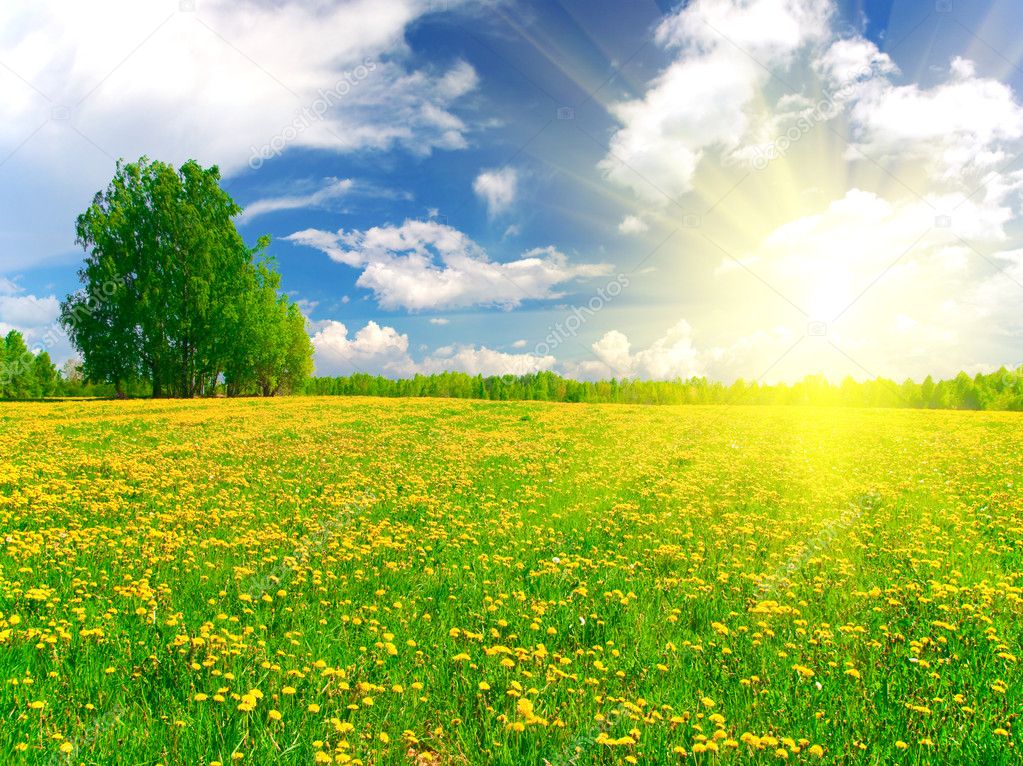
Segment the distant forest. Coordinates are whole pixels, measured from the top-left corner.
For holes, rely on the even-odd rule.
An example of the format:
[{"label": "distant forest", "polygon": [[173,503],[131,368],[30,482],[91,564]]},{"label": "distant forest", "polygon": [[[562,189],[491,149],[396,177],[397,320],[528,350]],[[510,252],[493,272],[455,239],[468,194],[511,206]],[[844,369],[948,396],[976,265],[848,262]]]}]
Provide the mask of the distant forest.
[{"label": "distant forest", "polygon": [[876,379],[860,382],[848,378],[838,385],[831,384],[822,376],[809,376],[798,383],[766,385],[740,380],[728,385],[699,378],[666,382],[614,379],[604,382],[579,382],[546,372],[521,376],[475,376],[454,372],[396,380],[364,374],[333,378],[323,377],[309,379],[302,390],[306,395],[329,396],[441,397],[488,400],[514,400],[637,404],[740,404],[815,405],[976,410],[1023,410],[1023,366],[1014,370],[1003,368],[991,374],[971,376],[961,373],[951,380],[935,381],[929,376],[921,382]]},{"label": "distant forest", "polygon": [[[475,376],[453,372],[397,380],[364,374],[341,377],[312,377],[291,391],[298,395],[326,396],[435,397],[505,401],[538,401],[640,404],[755,404],[1023,411],[1023,367],[972,376],[962,373],[951,379],[935,381],[929,376],[921,382],[878,379],[858,382],[850,378],[835,386],[821,376],[810,376],[797,383],[769,385],[740,381],[727,385],[698,378],[665,382],[632,380],[580,382],[546,372],[520,376]],[[89,381],[81,363],[71,360],[58,371],[45,352],[30,352],[20,334],[12,331],[0,346],[0,399],[34,399],[54,397],[112,397],[117,395],[114,383]],[[120,393],[133,398],[153,395],[149,381],[132,381]],[[205,396],[225,396],[232,393],[223,380],[205,392]]]}]

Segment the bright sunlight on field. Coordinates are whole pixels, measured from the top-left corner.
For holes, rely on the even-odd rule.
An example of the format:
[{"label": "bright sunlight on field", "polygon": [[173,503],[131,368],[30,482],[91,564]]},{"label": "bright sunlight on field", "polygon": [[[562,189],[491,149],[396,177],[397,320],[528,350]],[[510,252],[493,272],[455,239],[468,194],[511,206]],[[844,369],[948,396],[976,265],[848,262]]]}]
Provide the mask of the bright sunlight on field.
[{"label": "bright sunlight on field", "polygon": [[832,763],[1019,763],[1023,530],[1021,420],[1014,413],[514,404],[442,400],[294,399],[6,405],[0,413],[0,506],[4,547],[0,576],[0,761],[16,763],[221,763],[506,764],[827,762]]}]

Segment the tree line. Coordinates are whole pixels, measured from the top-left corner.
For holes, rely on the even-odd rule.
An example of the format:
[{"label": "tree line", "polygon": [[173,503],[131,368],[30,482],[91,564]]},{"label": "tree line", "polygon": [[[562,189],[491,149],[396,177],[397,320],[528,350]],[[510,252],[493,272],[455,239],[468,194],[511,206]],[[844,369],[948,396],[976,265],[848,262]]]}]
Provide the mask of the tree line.
[{"label": "tree line", "polygon": [[935,381],[930,375],[919,383],[909,380],[900,383],[880,378],[860,382],[848,377],[837,385],[818,375],[809,376],[796,383],[767,385],[739,380],[731,384],[710,381],[703,377],[670,381],[648,381],[628,379],[593,382],[576,381],[547,372],[518,376],[475,376],[453,372],[395,380],[361,373],[343,377],[320,377],[309,380],[303,389],[305,394],[323,396],[441,397],[505,401],[513,400],[639,404],[736,404],[815,405],[976,410],[1023,410],[1023,366],[1012,371],[1004,367],[996,372],[971,376],[961,372],[952,379]]},{"label": "tree line", "polygon": [[85,378],[81,362],[75,359],[69,359],[58,369],[45,349],[30,350],[21,332],[11,331],[0,343],[0,399],[16,400],[39,399],[54,397],[109,397],[115,395],[115,388],[112,384],[91,382]]},{"label": "tree line", "polygon": [[48,397],[57,394],[60,381],[58,372],[49,355],[45,350],[34,352],[29,350],[22,333],[12,330],[4,338],[0,348],[0,398],[9,399],[22,399]]},{"label": "tree line", "polygon": [[[729,385],[700,378],[670,381],[646,381],[630,379],[590,382],[577,381],[546,372],[520,376],[472,376],[457,371],[397,380],[360,373],[345,377],[314,377],[297,384],[290,393],[322,396],[436,397],[504,401],[535,401],[646,404],[727,404],[814,405],[868,407],[1023,411],[1023,367],[1011,370],[1004,367],[992,373],[970,376],[963,372],[951,379],[935,381],[930,375],[919,383],[909,380],[900,383],[880,378],[859,382],[849,377],[836,386],[821,376],[809,376],[796,383],[768,385],[740,380]],[[30,351],[21,334],[13,330],[4,340],[0,357],[0,399],[30,399],[50,397],[111,397],[120,393],[113,383],[88,379],[82,362],[69,359],[58,372],[46,350]],[[121,395],[152,396],[151,382],[139,378],[120,386]],[[232,394],[223,381],[210,393],[221,395]]]},{"label": "tree line", "polygon": [[312,348],[299,307],[280,293],[280,278],[265,251],[270,240],[263,236],[252,249],[245,245],[232,219],[242,210],[220,186],[220,171],[189,160],[179,168],[144,158],[132,163],[119,162],[112,182],[76,220],[76,241],[85,251],[85,263],[78,275],[83,286],[61,303],[61,323],[82,358],[85,379],[113,385],[117,396],[142,388],[155,397],[274,395],[298,392],[312,371]]}]

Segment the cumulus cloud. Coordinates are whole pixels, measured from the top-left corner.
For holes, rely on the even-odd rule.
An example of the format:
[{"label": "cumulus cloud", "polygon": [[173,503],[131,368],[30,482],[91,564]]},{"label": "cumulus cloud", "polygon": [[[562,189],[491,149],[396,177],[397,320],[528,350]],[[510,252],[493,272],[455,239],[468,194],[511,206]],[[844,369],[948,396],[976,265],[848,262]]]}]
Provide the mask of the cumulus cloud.
[{"label": "cumulus cloud", "polygon": [[38,297],[34,295],[1,295],[0,300],[0,321],[14,327],[21,327],[30,328],[41,327],[55,322],[59,315],[59,302],[55,296]]},{"label": "cumulus cloud", "polygon": [[979,176],[1005,163],[1013,146],[1016,150],[1023,135],[1023,110],[1010,87],[998,81],[977,76],[973,62],[956,57],[950,64],[949,79],[929,89],[914,84],[896,85],[886,78],[875,78],[857,90],[850,115],[855,137],[854,148],[877,160],[888,161],[894,159],[903,164],[916,159],[924,164],[934,181],[960,183]]},{"label": "cumulus cloud", "polygon": [[421,362],[417,369],[427,374],[448,371],[456,371],[474,375],[523,375],[551,369],[557,361],[552,355],[520,354],[511,354],[497,351],[484,347],[462,346],[464,347],[445,347],[437,350]]},{"label": "cumulus cloud", "polygon": [[520,375],[552,368],[556,361],[552,355],[540,356],[533,354],[509,354],[493,350],[483,346],[449,346],[440,348],[417,361],[409,354],[409,338],[391,327],[381,326],[372,321],[351,336],[343,322],[327,321],[313,334],[316,370],[319,375],[347,375],[357,372],[394,377],[407,377],[418,373],[429,374],[450,371],[464,372],[471,375]]},{"label": "cumulus cloud", "polygon": [[[66,250],[73,238],[69,223],[82,204],[111,177],[115,157],[148,155],[177,163],[192,157],[206,164],[218,164],[227,175],[245,169],[257,154],[263,159],[297,147],[338,152],[400,148],[421,155],[466,147],[469,128],[454,111],[458,101],[477,87],[478,77],[469,63],[455,60],[413,69],[405,29],[430,12],[459,7],[457,0],[355,0],[332,3],[201,0],[192,7],[177,0],[112,0],[96,6],[68,0],[44,0],[30,4],[0,4],[0,89],[4,94],[4,118],[0,123],[0,156],[12,155],[2,170],[10,176],[31,179],[18,199],[0,211],[0,228],[38,248]],[[53,231],[48,239],[29,236],[39,231]],[[39,259],[35,256],[19,256],[21,265]]]},{"label": "cumulus cloud", "polygon": [[[771,285],[783,285],[787,296],[812,319],[826,323],[828,335],[870,371],[892,376],[954,373],[959,368],[982,362],[984,353],[996,354],[982,342],[1017,337],[1023,327],[1016,310],[1023,288],[1017,251],[1000,250],[1009,237],[1005,227],[1013,218],[1013,202],[1023,179],[1018,173],[1006,184],[994,184],[972,198],[961,192],[893,202],[873,192],[853,189],[818,213],[782,224],[740,260]],[[766,311],[762,304],[736,302],[733,312],[751,328],[793,319],[792,308],[779,303],[776,310]],[[723,261],[718,271],[722,289],[732,291],[749,276],[732,261]],[[936,225],[936,210],[954,211],[942,225]]]},{"label": "cumulus cloud", "polygon": [[[707,0],[687,5],[661,22],[654,39],[677,57],[650,83],[642,97],[614,105],[613,112],[621,123],[600,166],[611,180],[630,189],[647,201],[662,204],[693,189],[698,168],[711,156],[719,162],[752,162],[791,128],[826,121],[844,114],[852,134],[848,160],[863,158],[906,166],[921,163],[935,182],[973,180],[1004,163],[1023,136],[1023,111],[1009,85],[978,75],[974,63],[958,56],[950,61],[946,80],[926,89],[915,83],[895,84],[900,72],[893,60],[872,42],[860,36],[837,38],[830,25],[834,5],[826,0]],[[771,99],[767,85],[772,73],[800,89]]]},{"label": "cumulus cloud", "polygon": [[514,168],[507,167],[497,170],[488,170],[480,173],[476,178],[473,184],[473,190],[486,204],[489,216],[493,217],[508,210],[516,199],[518,183],[518,173]]},{"label": "cumulus cloud", "polygon": [[513,308],[528,300],[541,300],[561,297],[564,293],[556,288],[575,280],[609,274],[610,266],[606,264],[571,265],[565,256],[552,247],[532,249],[514,260],[501,263],[489,260],[484,249],[459,230],[436,221],[407,220],[400,226],[373,227],[368,230],[332,233],[312,229],[294,233],[284,239],[321,250],[333,260],[363,270],[356,284],[373,292],[380,306],[386,309],[418,310],[465,307],[477,305]]},{"label": "cumulus cloud", "polygon": [[882,53],[874,43],[861,37],[835,40],[814,62],[815,69],[821,75],[831,91],[837,91],[844,88],[854,88],[876,75],[898,74],[898,69],[888,54]]},{"label": "cumulus cloud", "polygon": [[[687,192],[719,187],[722,167],[734,164],[760,171],[763,158],[790,160],[768,182],[773,193],[791,183],[795,194],[778,197],[779,208],[798,211],[736,230],[722,259],[707,293],[728,296],[727,307],[686,316],[712,343],[690,355],[682,329],[637,353],[623,332],[605,334],[595,347],[589,373],[619,369],[640,375],[658,372],[649,362],[679,342],[680,369],[706,370],[709,375],[755,375],[807,333],[807,320],[824,322],[826,339],[807,343],[820,358],[804,357],[788,369],[797,376],[823,368],[896,376],[951,372],[1016,360],[1023,327],[1017,311],[1020,287],[1018,252],[1010,246],[1020,224],[1023,172],[1006,169],[1023,147],[1023,104],[1010,86],[982,74],[975,62],[956,56],[925,85],[908,79],[889,55],[861,35],[835,32],[833,3],[824,0],[705,0],[684,5],[660,24],[655,39],[675,59],[647,84],[640,97],[612,107],[620,122],[600,167],[612,182],[657,205]],[[819,176],[838,162],[850,165],[845,175],[858,181],[825,198]],[[729,193],[727,204],[766,208],[757,179]],[[792,146],[823,123],[848,141],[819,136],[797,150]],[[625,234],[636,225],[627,216],[618,227]],[[835,363],[836,346],[852,358]],[[814,213],[806,213],[813,196],[820,200]]]},{"label": "cumulus cloud", "polygon": [[625,234],[639,234],[648,231],[649,227],[647,223],[640,217],[632,214],[625,216],[618,226],[618,232]]},{"label": "cumulus cloud", "polygon": [[652,380],[665,380],[684,379],[705,374],[705,367],[694,344],[692,328],[686,320],[680,320],[647,348],[634,351],[627,335],[617,330],[607,332],[591,346],[595,359],[566,365],[564,370],[571,376],[591,380],[618,378],[636,378]]},{"label": "cumulus cloud", "polygon": [[362,372],[400,377],[413,373],[413,366],[408,355],[409,340],[407,336],[399,333],[392,327],[383,327],[372,321],[349,338],[347,325],[336,321],[326,321],[312,337],[315,354],[316,373],[320,375],[345,375]]},{"label": "cumulus cloud", "polygon": [[612,136],[607,154],[599,166],[611,180],[634,191],[641,199],[660,204],[692,190],[698,165],[708,150],[727,152],[737,149],[750,128],[750,108],[770,76],[771,67],[784,67],[798,50],[827,36],[831,4],[825,0],[705,0],[687,5],[661,23],[656,32],[656,41],[667,49],[677,51],[677,59],[655,78],[641,98],[613,105],[612,111],[622,125]]}]

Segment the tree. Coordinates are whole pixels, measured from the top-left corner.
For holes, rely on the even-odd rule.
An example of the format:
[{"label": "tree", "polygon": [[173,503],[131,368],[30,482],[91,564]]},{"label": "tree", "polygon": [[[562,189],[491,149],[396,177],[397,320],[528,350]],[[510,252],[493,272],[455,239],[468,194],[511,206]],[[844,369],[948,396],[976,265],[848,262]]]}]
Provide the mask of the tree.
[{"label": "tree", "polygon": [[56,392],[58,380],[58,375],[57,370],[51,359],[50,355],[44,349],[35,356],[33,363],[33,372],[37,388],[37,395],[43,397],[51,396]]},{"label": "tree", "polygon": [[75,358],[70,358],[65,361],[60,370],[59,375],[59,385],[60,391],[63,396],[78,396],[82,394],[85,384],[82,360]]},{"label": "tree", "polygon": [[0,397],[11,399],[23,399],[38,396],[35,373],[35,357],[29,350],[20,331],[11,330],[5,337],[0,362]]},{"label": "tree", "polygon": [[147,380],[155,397],[212,395],[223,378],[231,394],[245,393],[261,378],[272,382],[263,391],[281,392],[286,388],[273,381],[287,378],[289,300],[278,296],[279,278],[261,255],[270,239],[261,237],[254,249],[247,248],[232,221],[241,209],[220,186],[219,170],[188,161],[179,168],[144,158],[134,163],[119,162],[112,182],[77,220],[77,240],[86,252],[85,265],[79,275],[84,288],[64,300],[61,322],[84,358],[84,372],[87,379],[113,382],[120,394],[128,381]]},{"label": "tree", "polygon": [[227,320],[233,328],[231,334],[233,341],[225,368],[225,379],[229,395],[259,394],[266,396],[299,392],[313,370],[312,358],[313,350],[306,328],[306,321],[297,306],[278,294],[280,279],[269,260],[264,259],[253,265],[247,277],[249,282],[243,298],[237,306],[237,315]]},{"label": "tree", "polygon": [[310,377],[314,370],[313,354],[314,350],[306,328],[306,319],[295,304],[288,304],[285,319],[285,339],[286,348],[283,368],[278,377],[278,393],[296,394],[302,392],[305,383]]}]

